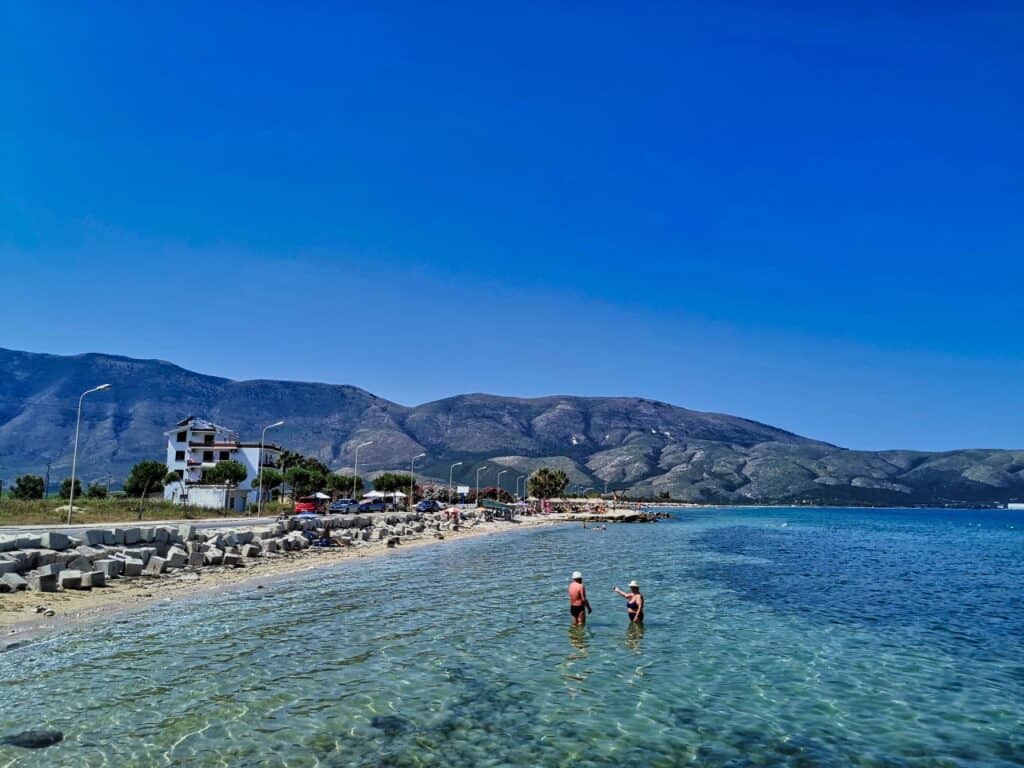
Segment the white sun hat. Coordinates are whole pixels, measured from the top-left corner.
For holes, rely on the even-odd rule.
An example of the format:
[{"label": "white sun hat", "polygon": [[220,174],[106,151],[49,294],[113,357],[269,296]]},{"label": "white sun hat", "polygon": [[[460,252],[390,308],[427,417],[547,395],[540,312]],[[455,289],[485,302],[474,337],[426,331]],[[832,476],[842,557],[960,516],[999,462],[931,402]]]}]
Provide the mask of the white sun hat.
[{"label": "white sun hat", "polygon": [[580,571],[574,571],[572,575],[572,580],[582,580],[582,575]]},{"label": "white sun hat", "polygon": [[631,580],[628,586],[631,588],[639,588],[639,583],[635,580]]}]

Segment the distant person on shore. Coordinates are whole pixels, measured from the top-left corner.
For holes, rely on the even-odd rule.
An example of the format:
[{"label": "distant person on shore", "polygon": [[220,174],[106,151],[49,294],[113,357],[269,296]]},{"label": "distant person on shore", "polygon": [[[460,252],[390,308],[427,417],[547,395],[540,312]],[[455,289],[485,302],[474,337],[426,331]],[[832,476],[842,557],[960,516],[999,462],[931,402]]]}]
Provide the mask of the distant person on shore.
[{"label": "distant person on shore", "polygon": [[629,583],[630,592],[628,593],[619,589],[616,585],[613,589],[615,593],[627,600],[627,612],[630,622],[634,624],[643,624],[644,618],[644,598],[639,589],[639,583],[634,580]]},{"label": "distant person on shore", "polygon": [[573,621],[573,626],[581,626],[586,624],[586,614],[592,611],[591,607],[587,598],[581,572],[575,571],[572,575],[572,579],[568,588],[568,592],[570,607],[570,611]]}]

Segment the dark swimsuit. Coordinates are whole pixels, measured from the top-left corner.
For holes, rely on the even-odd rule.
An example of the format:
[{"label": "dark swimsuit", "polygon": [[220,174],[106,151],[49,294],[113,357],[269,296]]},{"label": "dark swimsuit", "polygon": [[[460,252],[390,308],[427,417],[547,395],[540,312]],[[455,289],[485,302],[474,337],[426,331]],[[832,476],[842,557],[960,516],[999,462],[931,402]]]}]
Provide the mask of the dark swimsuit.
[{"label": "dark swimsuit", "polygon": [[[631,620],[635,619],[637,623],[643,623],[643,612],[640,608],[640,604],[639,595],[636,599],[630,598],[627,603],[627,611],[628,615]],[[639,610],[639,615],[636,614]]]},{"label": "dark swimsuit", "polygon": [[570,612],[572,617],[576,617],[580,615],[585,609],[585,604],[581,605],[570,605]]}]

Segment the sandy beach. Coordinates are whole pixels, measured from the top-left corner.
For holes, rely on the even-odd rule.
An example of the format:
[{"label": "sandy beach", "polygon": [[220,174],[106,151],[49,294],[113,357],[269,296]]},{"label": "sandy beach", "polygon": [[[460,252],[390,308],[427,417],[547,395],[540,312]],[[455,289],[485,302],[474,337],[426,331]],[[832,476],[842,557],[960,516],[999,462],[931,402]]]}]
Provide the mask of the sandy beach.
[{"label": "sandy beach", "polygon": [[[432,533],[404,540],[398,547],[388,548],[385,541],[365,543],[358,546],[323,549],[311,548],[247,561],[244,568],[206,568],[196,571],[189,570],[154,578],[144,577],[111,581],[108,586],[87,591],[64,591],[53,593],[25,591],[0,596],[0,650],[10,649],[49,633],[62,631],[91,620],[100,620],[113,614],[143,609],[154,604],[254,585],[356,559],[370,558],[426,546],[438,546],[475,537],[564,523],[562,518],[522,518],[515,522],[483,522],[454,531],[446,530],[443,539],[435,538]],[[52,617],[41,613],[48,609],[53,611]]]}]

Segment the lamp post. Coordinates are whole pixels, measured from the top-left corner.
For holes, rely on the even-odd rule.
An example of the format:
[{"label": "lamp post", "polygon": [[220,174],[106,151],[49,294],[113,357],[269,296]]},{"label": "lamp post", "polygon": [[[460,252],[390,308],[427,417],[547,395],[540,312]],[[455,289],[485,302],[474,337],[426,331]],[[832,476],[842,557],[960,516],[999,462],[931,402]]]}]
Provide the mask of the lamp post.
[{"label": "lamp post", "polygon": [[526,490],[526,482],[527,477],[526,475],[522,475],[517,478],[517,483],[516,487],[517,491],[517,496],[519,496],[519,482],[523,480],[523,488],[521,497],[525,502]]},{"label": "lamp post", "polygon": [[411,509],[414,502],[415,469],[415,461],[419,458],[426,456],[426,452],[415,455],[411,460],[411,469],[410,473],[411,477],[410,486],[409,503],[408,508]]},{"label": "lamp post", "polygon": [[77,457],[77,451],[79,439],[82,404],[85,396],[94,392],[109,390],[111,388],[111,384],[104,384],[85,391],[80,397],[78,407],[74,445],[72,469],[69,496],[69,503],[67,519],[67,524],[70,525],[72,517],[74,494],[74,488]]},{"label": "lamp post", "polygon": [[496,501],[500,502],[500,481],[501,475],[506,473],[510,470],[505,469],[498,472],[496,480]]},{"label": "lamp post", "polygon": [[476,472],[476,504],[479,508],[480,504],[480,473],[488,468],[486,465],[485,466],[479,467]]},{"label": "lamp post", "polygon": [[265,437],[267,430],[281,426],[286,422],[280,420],[263,428],[261,435],[259,458],[259,465],[258,500],[257,517],[262,516],[263,484],[264,449]]},{"label": "lamp post", "polygon": [[353,499],[356,498],[358,479],[358,456],[360,448],[366,447],[373,444],[373,441],[368,441],[356,446],[354,463],[353,484]]},{"label": "lamp post", "polygon": [[448,493],[448,501],[450,507],[452,503],[452,492],[453,472],[455,467],[461,466],[464,463],[460,461],[455,463],[451,465],[450,470],[449,482]]}]

